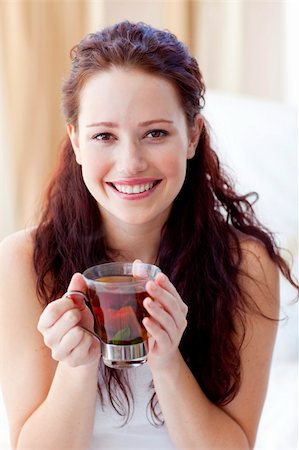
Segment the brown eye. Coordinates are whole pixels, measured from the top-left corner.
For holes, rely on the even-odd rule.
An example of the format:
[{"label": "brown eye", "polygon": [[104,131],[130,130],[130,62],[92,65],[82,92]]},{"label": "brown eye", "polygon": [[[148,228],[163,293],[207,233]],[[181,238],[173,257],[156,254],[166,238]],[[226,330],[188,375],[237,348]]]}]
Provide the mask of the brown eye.
[{"label": "brown eye", "polygon": [[100,133],[96,134],[93,138],[93,139],[101,141],[109,141],[113,139],[113,135],[110,133]]},{"label": "brown eye", "polygon": [[165,137],[168,133],[167,131],[158,129],[157,129],[149,131],[146,135],[146,137],[149,137],[153,139],[157,139]]}]

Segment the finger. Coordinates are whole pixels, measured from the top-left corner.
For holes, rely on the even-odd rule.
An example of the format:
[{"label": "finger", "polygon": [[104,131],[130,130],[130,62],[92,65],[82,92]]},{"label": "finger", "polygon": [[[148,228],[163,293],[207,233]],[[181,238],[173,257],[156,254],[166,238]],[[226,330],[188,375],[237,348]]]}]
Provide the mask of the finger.
[{"label": "finger", "polygon": [[72,277],[68,287],[68,291],[80,291],[84,293],[85,295],[87,292],[87,286],[85,281],[83,275],[79,273],[75,273]]},{"label": "finger", "polygon": [[48,304],[41,315],[37,327],[40,332],[41,332],[53,326],[55,323],[65,312],[74,308],[74,303],[71,298],[67,299],[68,298],[62,298],[54,301]]},{"label": "finger", "polygon": [[88,363],[100,356],[100,346],[98,341],[94,338],[83,331],[84,336],[79,345],[76,346],[70,353],[68,357],[68,363],[72,366],[76,366]]},{"label": "finger", "polygon": [[72,277],[66,293],[65,292],[64,297],[71,298],[72,298],[74,302],[79,309],[84,309],[88,300],[86,296],[87,292],[87,286],[85,281],[83,275],[79,273],[75,273]]},{"label": "finger", "polygon": [[146,289],[150,296],[151,297],[156,301],[161,304],[162,307],[169,313],[175,313],[173,312],[178,311],[180,312],[179,304],[179,300],[166,290],[157,284],[155,281],[151,280],[146,283]]},{"label": "finger", "polygon": [[147,278],[148,274],[146,267],[142,262],[140,259],[135,259],[132,266],[132,271],[133,277]]},{"label": "finger", "polygon": [[151,337],[151,341],[156,341],[161,348],[169,347],[170,346],[172,342],[170,337],[168,333],[163,329],[162,329],[160,325],[152,319],[146,316],[143,320],[143,324],[148,333]]},{"label": "finger", "polygon": [[74,327],[78,324],[81,318],[81,312],[76,308],[72,308],[67,311],[57,320],[53,326],[49,328],[44,331],[44,341],[47,346],[51,348],[55,347],[55,346],[59,345],[64,336]]},{"label": "finger", "polygon": [[84,293],[80,291],[69,291],[64,294],[63,298],[69,298],[73,300],[75,306],[80,310],[81,314],[81,324],[84,328],[88,328],[91,332],[93,330],[94,326],[94,317],[92,312],[92,308],[90,304],[90,302],[86,295]]},{"label": "finger", "polygon": [[147,297],[144,301],[144,306],[150,315],[150,318],[153,318],[158,325],[169,335],[170,339],[174,338],[178,331],[179,326],[176,322],[174,317],[159,306],[159,304],[151,299],[152,298]]},{"label": "finger", "polygon": [[88,300],[86,295],[83,292],[79,291],[68,290],[63,296],[62,298],[67,298],[72,300],[74,305],[81,311],[84,311],[87,306],[87,304]]},{"label": "finger", "polygon": [[157,284],[166,290],[172,295],[176,297],[180,297],[176,289],[169,279],[164,273],[161,272],[156,275],[155,280]]},{"label": "finger", "polygon": [[186,304],[182,300],[174,285],[173,285],[169,279],[164,273],[160,272],[155,278],[155,282],[178,300],[178,304],[183,313],[183,314],[187,315],[188,308]]},{"label": "finger", "polygon": [[52,351],[52,358],[58,361],[61,361],[67,358],[71,352],[77,346],[78,346],[84,337],[84,331],[78,326],[71,328],[62,338],[60,342]]},{"label": "finger", "polygon": [[[48,304],[40,317],[37,327],[40,332],[42,332],[46,329],[51,327],[66,311],[74,307],[75,306],[80,308],[78,309],[83,309],[85,305],[84,299],[78,295],[66,295],[59,299],[58,299]],[[75,273],[72,278],[68,288],[69,291],[80,291],[86,293],[87,289],[86,284],[83,277],[80,273]]]},{"label": "finger", "polygon": [[147,283],[146,287],[149,294],[155,301],[153,307],[160,304],[165,311],[172,317],[178,329],[185,325],[186,319],[186,315],[183,310],[180,304],[182,302],[180,298],[178,299],[162,288],[154,282],[151,281]]}]

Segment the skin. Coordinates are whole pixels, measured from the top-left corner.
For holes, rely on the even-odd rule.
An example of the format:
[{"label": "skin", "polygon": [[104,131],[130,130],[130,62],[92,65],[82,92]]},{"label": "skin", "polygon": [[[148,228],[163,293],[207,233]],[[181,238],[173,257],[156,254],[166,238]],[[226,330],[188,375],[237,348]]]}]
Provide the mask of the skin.
[{"label": "skin", "polygon": [[[185,176],[186,160],[193,157],[201,129],[201,117],[197,116],[192,129],[188,128],[176,91],[170,83],[160,78],[135,70],[114,69],[97,75],[88,81],[81,93],[78,124],[70,124],[67,129],[87,187],[98,203],[109,242],[120,251],[120,259],[140,259],[146,262],[154,262],[157,252],[161,229],[168,215],[173,200],[181,188]],[[43,309],[36,297],[35,286],[36,278],[32,266],[32,242],[29,234],[22,232],[5,239],[0,246],[0,338],[3,343],[1,350],[1,378],[14,448],[46,449],[61,448],[86,449],[92,432],[97,394],[96,388],[97,370],[100,352],[97,340],[81,329],[81,325],[92,331],[93,321],[89,311],[82,302],[64,298],[58,299]],[[180,355],[178,346],[186,326],[187,306],[163,272],[145,286],[149,295],[143,302],[150,316],[144,319],[144,325],[151,336],[148,362],[163,415],[172,440],[177,449],[244,449],[253,448],[258,423],[264,401],[277,325],[261,316],[248,313],[246,318],[247,332],[241,351],[242,367],[242,384],[237,396],[226,407],[217,407],[207,399]],[[278,272],[262,245],[253,239],[246,239],[240,235],[243,257],[243,270],[253,278],[244,277],[239,280],[244,293],[252,298],[266,315],[274,317],[278,316]],[[146,179],[161,180],[155,189],[147,195],[132,199],[115,192],[108,183],[138,184]],[[86,289],[81,274],[74,274],[68,290],[82,290]],[[106,125],[86,126],[105,121]],[[155,121],[148,125],[139,125],[149,121]],[[9,301],[7,301],[7,286],[9,286]],[[171,121],[161,123],[161,119]]]},{"label": "skin", "polygon": [[[112,226],[115,231],[113,239],[122,227],[134,226],[134,231],[154,229],[156,236],[169,214],[171,205],[181,188],[185,177],[187,159],[193,157],[201,129],[201,117],[197,116],[193,129],[188,129],[185,116],[174,88],[168,81],[136,70],[115,69],[94,75],[82,90],[80,98],[80,111],[77,129],[72,124],[67,127],[78,163],[82,165],[83,178],[90,192],[98,202],[102,217],[107,229]],[[109,186],[110,182],[129,183],[133,180],[140,184],[144,179],[161,180],[154,193],[146,198],[133,201],[128,200],[116,195],[116,191]],[[103,121],[107,125],[100,125]]]}]

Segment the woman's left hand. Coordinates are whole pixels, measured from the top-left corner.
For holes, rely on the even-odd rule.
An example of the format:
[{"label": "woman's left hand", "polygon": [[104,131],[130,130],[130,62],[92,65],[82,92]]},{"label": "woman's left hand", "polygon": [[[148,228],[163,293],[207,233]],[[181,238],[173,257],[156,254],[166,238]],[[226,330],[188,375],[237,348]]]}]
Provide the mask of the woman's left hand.
[{"label": "woman's left hand", "polygon": [[149,347],[148,364],[152,370],[157,370],[164,369],[170,366],[177,353],[179,344],[184,331],[187,325],[186,317],[188,309],[187,305],[183,301],[173,285],[165,274],[159,273],[154,280],[147,282],[146,287],[149,296],[144,299],[144,306],[150,316],[143,319],[143,324],[149,334]]}]

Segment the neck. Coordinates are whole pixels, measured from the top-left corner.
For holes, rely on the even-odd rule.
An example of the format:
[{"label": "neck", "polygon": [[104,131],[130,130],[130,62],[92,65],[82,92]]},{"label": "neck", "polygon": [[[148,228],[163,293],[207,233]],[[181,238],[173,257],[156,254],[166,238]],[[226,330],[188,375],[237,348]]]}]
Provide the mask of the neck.
[{"label": "neck", "polygon": [[109,247],[114,250],[113,255],[113,260],[132,261],[139,258],[142,262],[155,264],[157,261],[157,257],[160,243],[162,226],[165,221],[158,223],[150,223],[139,225],[129,224],[117,221],[112,218],[102,217],[104,226],[106,239]]}]

